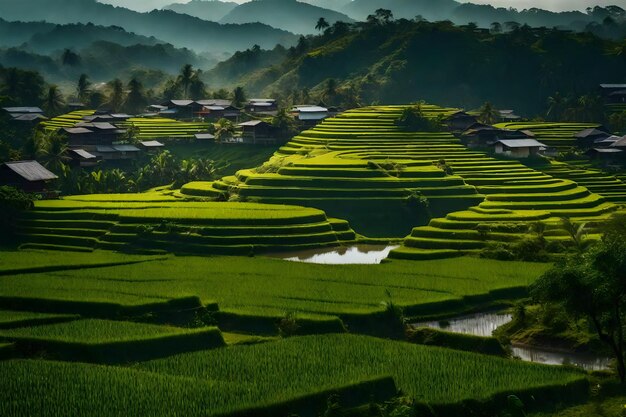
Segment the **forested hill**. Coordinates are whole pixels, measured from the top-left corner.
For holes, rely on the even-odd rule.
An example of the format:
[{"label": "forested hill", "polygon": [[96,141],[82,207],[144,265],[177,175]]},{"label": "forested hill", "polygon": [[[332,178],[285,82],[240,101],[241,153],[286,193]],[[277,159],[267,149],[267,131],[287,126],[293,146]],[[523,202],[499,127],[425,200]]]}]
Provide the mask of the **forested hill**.
[{"label": "forested hill", "polygon": [[331,10],[315,6],[295,0],[255,0],[238,6],[228,13],[225,17],[221,19],[221,23],[242,23],[259,22],[294,33],[303,34],[317,33],[316,24],[319,18],[324,18],[328,24],[333,24],[338,21],[349,22],[354,22],[351,18],[344,14]]},{"label": "forested hill", "polygon": [[255,44],[268,48],[273,47],[277,44],[291,45],[298,39],[291,33],[258,23],[239,25],[225,25],[166,10],[157,10],[147,13],[140,13],[126,9],[100,3],[94,0],[1,0],[0,5],[0,15],[3,19],[11,21],[44,21],[63,24],[72,23],[90,23],[107,26],[114,25],[122,27],[127,31],[146,36],[153,36],[176,46],[190,48],[197,51],[217,53],[232,52],[248,48]]},{"label": "forested hill", "polygon": [[[348,91],[347,99],[366,104],[378,101],[384,103],[410,102],[419,99],[472,109],[487,101],[492,101],[496,106],[511,107],[526,114],[538,114],[544,109],[547,97],[558,91],[567,94],[584,94],[596,91],[599,83],[626,82],[626,59],[616,43],[601,39],[589,33],[573,33],[551,29],[534,29],[524,26],[507,33],[495,34],[470,26],[458,27],[448,22],[433,23],[403,20],[391,21],[378,20],[367,24],[350,25],[336,24],[321,36],[302,39],[298,46],[287,51],[287,58],[272,66],[256,70],[229,81],[244,84],[251,94],[271,94],[275,92],[328,88],[328,79],[336,80],[337,90]],[[226,77],[224,73],[237,67],[236,59],[245,60],[251,68],[264,61],[262,55],[276,52],[250,51],[232,58],[231,62],[218,66],[211,75],[215,77]]]},{"label": "forested hill", "polygon": [[148,37],[128,32],[118,26],[99,26],[91,24],[74,24],[60,25],[38,22],[10,22],[0,19],[0,47],[20,47],[25,50],[42,54],[47,54],[66,49],[83,49],[94,42],[101,41],[115,43],[123,46],[140,45],[153,45],[164,42],[152,37]]}]

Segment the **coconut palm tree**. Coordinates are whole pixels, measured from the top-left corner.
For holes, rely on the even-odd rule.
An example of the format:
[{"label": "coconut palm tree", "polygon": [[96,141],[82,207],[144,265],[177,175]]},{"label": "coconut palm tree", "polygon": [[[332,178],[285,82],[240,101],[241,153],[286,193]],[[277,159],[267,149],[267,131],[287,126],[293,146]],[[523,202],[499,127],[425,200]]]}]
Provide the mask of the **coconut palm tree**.
[{"label": "coconut palm tree", "polygon": [[129,91],[125,101],[125,109],[131,113],[138,113],[142,111],[147,105],[148,101],[145,95],[142,83],[135,78],[132,78],[128,85],[128,89]]},{"label": "coconut palm tree", "polygon": [[331,78],[327,80],[325,85],[324,88],[322,96],[326,104],[331,104],[334,100],[337,95],[337,90],[338,86],[336,80]]},{"label": "coconut palm tree", "polygon": [[567,105],[567,99],[558,92],[557,92],[552,96],[548,97],[548,104],[549,108],[547,112],[546,116],[551,119],[557,121],[562,119]]},{"label": "coconut palm tree", "polygon": [[321,17],[320,17],[317,22],[315,29],[319,31],[322,31],[330,27],[330,25],[326,20],[325,18]]},{"label": "coconut palm tree", "polygon": [[221,118],[215,125],[215,137],[217,142],[220,143],[224,141],[233,137],[236,131],[235,125],[231,121],[227,119]]},{"label": "coconut palm tree", "polygon": [[86,74],[81,74],[76,87],[76,95],[78,99],[81,103],[86,103],[91,93],[91,84]]},{"label": "coconut palm tree", "polygon": [[195,75],[195,72],[191,64],[185,64],[181,69],[180,73],[178,77],[178,82],[182,87],[184,95],[184,98],[188,98],[189,90],[189,86],[190,88],[192,82]]},{"label": "coconut palm tree", "polygon": [[246,95],[244,90],[243,87],[238,86],[234,89],[233,94],[233,106],[240,108],[243,107],[246,101]]},{"label": "coconut palm tree", "polygon": [[124,86],[121,80],[115,79],[109,83],[110,93],[107,103],[113,111],[119,111],[125,102],[125,95]]},{"label": "coconut palm tree", "polygon": [[45,95],[43,105],[44,108],[49,115],[54,116],[60,114],[65,104],[63,96],[59,88],[55,85],[50,85]]},{"label": "coconut palm tree", "polygon": [[479,118],[483,123],[488,124],[492,124],[496,122],[499,114],[492,104],[489,102],[485,102],[479,111]]},{"label": "coconut palm tree", "polygon": [[45,142],[42,148],[42,153],[41,158],[45,166],[53,172],[59,173],[63,171],[66,162],[70,159],[67,154],[68,146],[67,141],[65,137],[57,134],[51,134],[44,137]]}]

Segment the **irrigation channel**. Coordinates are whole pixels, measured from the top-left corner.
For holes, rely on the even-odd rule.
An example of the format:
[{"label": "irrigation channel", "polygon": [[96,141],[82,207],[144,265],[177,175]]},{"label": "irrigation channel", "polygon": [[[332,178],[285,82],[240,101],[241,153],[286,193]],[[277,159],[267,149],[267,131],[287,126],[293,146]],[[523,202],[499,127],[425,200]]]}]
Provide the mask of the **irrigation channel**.
[{"label": "irrigation channel", "polygon": [[[514,356],[524,361],[552,365],[575,365],[588,371],[605,370],[610,367],[611,359],[595,355],[570,352],[544,347],[514,345],[510,347]],[[509,314],[494,312],[487,312],[453,318],[445,321],[440,321],[413,323],[413,327],[429,327],[455,333],[467,334],[484,337],[492,336],[495,330],[499,327],[510,322],[513,317]]]},{"label": "irrigation channel", "polygon": [[392,246],[370,245],[357,245],[346,247],[308,250],[295,252],[272,254],[268,256],[289,261],[320,264],[336,265],[359,264],[380,264],[389,254],[393,250],[400,247],[396,245]]}]

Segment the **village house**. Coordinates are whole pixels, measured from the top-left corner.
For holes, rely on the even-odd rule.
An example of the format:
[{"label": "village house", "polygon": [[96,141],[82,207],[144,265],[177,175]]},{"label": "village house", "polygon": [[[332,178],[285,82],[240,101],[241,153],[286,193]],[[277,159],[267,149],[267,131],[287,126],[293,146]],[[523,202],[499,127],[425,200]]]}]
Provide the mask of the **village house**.
[{"label": "village house", "polygon": [[445,120],[446,125],[450,131],[457,132],[464,132],[469,129],[473,125],[479,122],[476,117],[469,114],[463,111],[460,111],[448,116]]},{"label": "village house", "polygon": [[166,146],[162,143],[158,141],[154,140],[150,141],[143,141],[139,143],[140,148],[150,154],[154,154],[157,153],[165,147]]},{"label": "village house", "polygon": [[88,168],[96,166],[100,162],[101,158],[93,154],[88,152],[83,149],[68,149],[67,155],[70,159],[69,164],[74,167]]},{"label": "village house", "polygon": [[577,144],[580,148],[587,149],[592,148],[597,141],[603,140],[611,136],[604,127],[601,126],[596,128],[591,128],[585,129],[578,133],[573,136],[577,140]]},{"label": "village house", "polygon": [[496,118],[497,118],[499,122],[509,122],[518,121],[522,119],[522,117],[515,114],[513,110],[497,110],[497,114]]},{"label": "village house", "polygon": [[194,136],[197,141],[213,141],[216,139],[215,135],[214,135],[210,133],[198,133],[194,135]]},{"label": "village house", "polygon": [[196,115],[197,117],[206,118],[213,120],[218,120],[223,118],[231,120],[237,120],[242,112],[237,108],[231,105],[224,106],[220,105],[205,105]]},{"label": "village house", "polygon": [[600,87],[601,94],[605,104],[626,104],[626,84],[601,84]]},{"label": "village house", "polygon": [[503,139],[495,142],[494,147],[496,154],[516,158],[527,158],[539,155],[548,147],[546,145],[534,139]]},{"label": "village house", "polygon": [[51,192],[52,182],[59,177],[44,167],[39,162],[32,160],[28,161],[23,161],[7,162],[0,165],[0,185],[15,187],[29,193],[39,193],[44,195],[44,197],[53,197],[57,194]]},{"label": "village house", "polygon": [[120,140],[122,135],[126,134],[126,130],[119,128],[108,122],[81,122],[70,128],[61,128],[59,132],[67,134],[68,140],[68,145],[72,148],[82,148],[89,151],[94,150],[96,146],[110,146],[115,142]]},{"label": "village house", "polygon": [[596,161],[605,166],[611,166],[620,165],[625,162],[626,151],[616,147],[610,147],[606,148],[592,148],[584,153],[591,159]]},{"label": "village house", "polygon": [[246,105],[245,110],[250,113],[254,113],[262,115],[276,115],[278,111],[278,102],[274,99],[250,99]]},{"label": "village house", "polygon": [[308,105],[293,106],[291,113],[304,127],[313,127],[325,119],[329,117],[329,112],[328,108],[320,106]]},{"label": "village house", "polygon": [[242,138],[244,143],[261,144],[271,144],[276,142],[276,138],[274,134],[274,128],[269,124],[263,121],[256,120],[237,124],[242,130]]}]

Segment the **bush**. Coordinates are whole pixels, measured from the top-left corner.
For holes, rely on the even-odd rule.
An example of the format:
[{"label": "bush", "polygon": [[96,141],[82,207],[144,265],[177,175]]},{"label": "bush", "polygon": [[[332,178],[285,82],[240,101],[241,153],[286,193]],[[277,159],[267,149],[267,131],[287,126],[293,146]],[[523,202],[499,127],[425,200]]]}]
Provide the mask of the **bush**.
[{"label": "bush", "polygon": [[6,186],[0,186],[0,212],[3,214],[0,217],[0,243],[10,243],[15,234],[15,227],[17,218],[21,212],[32,209],[34,206],[35,197],[15,188]]}]

